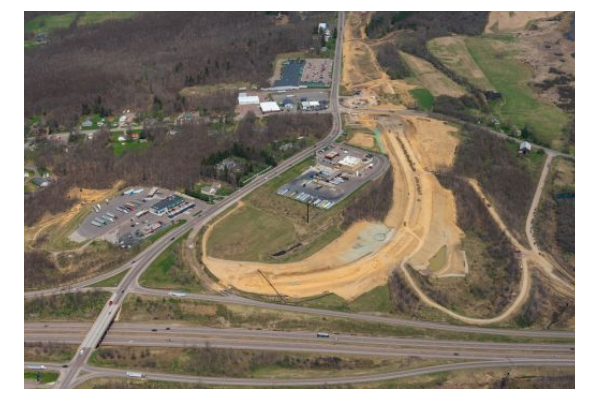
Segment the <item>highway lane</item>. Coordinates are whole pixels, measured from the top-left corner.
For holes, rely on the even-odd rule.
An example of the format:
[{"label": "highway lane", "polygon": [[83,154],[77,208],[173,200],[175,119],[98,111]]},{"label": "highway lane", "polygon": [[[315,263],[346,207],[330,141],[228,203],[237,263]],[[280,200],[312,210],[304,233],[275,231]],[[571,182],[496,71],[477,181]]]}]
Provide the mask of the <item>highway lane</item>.
[{"label": "highway lane", "polygon": [[[110,334],[129,335],[132,339],[137,335],[160,335],[184,337],[189,336],[201,336],[211,338],[242,338],[246,340],[258,339],[298,341],[322,343],[327,342],[368,345],[397,346],[403,346],[437,348],[444,348],[495,349],[509,349],[572,352],[576,344],[564,343],[515,343],[428,339],[382,336],[374,336],[339,334],[330,334],[330,339],[318,338],[314,332],[300,331],[280,331],[234,328],[215,328],[176,323],[155,322],[141,323],[117,322],[111,327]],[[91,324],[87,323],[71,322],[35,323],[25,323],[25,330],[26,340],[28,335],[51,335],[67,333],[82,335],[89,330]]]},{"label": "highway lane", "polygon": [[[453,325],[446,323],[404,319],[397,317],[389,317],[377,315],[354,313],[273,303],[262,302],[234,295],[223,296],[187,293],[184,298],[227,304],[232,304],[258,307],[280,311],[284,311],[357,320],[367,322],[380,323],[388,325],[459,332],[479,334],[525,337],[563,338],[574,339],[576,334],[572,331],[549,331],[517,330],[460,325]],[[131,293],[162,297],[170,296],[170,292],[165,290],[145,288],[136,283]]]},{"label": "highway lane", "polygon": [[254,190],[322,148],[327,146],[341,134],[341,118],[338,108],[339,85],[341,69],[341,54],[343,35],[344,13],[340,11],[338,19],[338,34],[335,53],[330,104],[333,117],[332,129],[328,135],[315,146],[304,150],[284,161],[274,168],[254,180],[218,204],[172,231],[141,252],[131,263],[129,271],[119,285],[115,295],[110,298],[115,302],[113,306],[106,305],[100,313],[81,345],[78,353],[62,380],[58,383],[58,387],[69,387],[71,382],[78,374],[82,366],[90,356],[91,350],[97,346],[115,317],[116,310],[133,285],[146,268],[170,245],[172,239],[178,238],[194,226],[205,224],[217,215],[223,212]]},{"label": "highway lane", "polygon": [[[438,365],[379,374],[344,377],[333,377],[298,379],[242,378],[214,377],[203,377],[156,373],[146,373],[145,379],[162,381],[221,386],[272,387],[321,386],[355,384],[386,381],[445,372],[476,369],[480,370],[502,368],[527,367],[575,367],[574,361],[568,360],[532,360],[510,360],[478,361]],[[88,374],[74,381],[72,387],[75,387],[91,379],[104,377],[109,378],[126,378],[125,370],[101,368],[86,366],[83,370]]]},{"label": "highway lane", "polygon": [[[404,346],[400,347],[386,346],[349,345],[333,341],[318,343],[307,343],[300,341],[249,340],[243,337],[232,339],[200,337],[196,337],[159,334],[155,335],[127,335],[113,334],[112,330],[103,341],[103,346],[120,346],[174,348],[203,347],[208,346],[215,349],[234,349],[264,351],[277,351],[289,353],[306,353],[328,355],[342,355],[389,358],[400,357],[416,357],[426,359],[455,360],[505,360],[519,359],[574,360],[574,352],[562,351],[531,351],[519,349],[514,350],[500,349],[489,350],[485,349],[464,349],[459,346],[452,348],[434,348]],[[81,333],[75,334],[62,333],[47,335],[46,340],[68,344],[75,344],[80,343],[83,336]],[[38,342],[44,340],[44,335],[26,335],[26,341]]]},{"label": "highway lane", "polygon": [[[498,359],[531,357],[553,359],[573,359],[575,345],[563,344],[523,344],[452,341],[344,335],[332,335],[328,338],[317,338],[314,332],[283,332],[236,329],[223,329],[183,326],[162,326],[150,324],[115,324],[102,342],[106,345],[168,347],[181,347],[210,345],[211,347],[282,351],[310,352],[360,355],[385,357],[390,356],[412,356],[426,358],[457,359]],[[25,325],[25,342],[45,342],[80,343],[90,325],[84,324],[59,323],[52,325]]]}]

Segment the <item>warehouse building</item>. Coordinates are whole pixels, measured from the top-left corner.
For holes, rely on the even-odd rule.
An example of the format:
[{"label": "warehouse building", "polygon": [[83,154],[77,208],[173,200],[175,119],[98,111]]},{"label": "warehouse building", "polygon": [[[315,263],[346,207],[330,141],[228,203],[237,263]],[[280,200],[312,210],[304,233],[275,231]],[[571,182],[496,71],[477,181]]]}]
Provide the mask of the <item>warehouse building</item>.
[{"label": "warehouse building", "polygon": [[272,101],[268,102],[264,102],[260,103],[260,107],[262,112],[265,113],[276,112],[281,111],[281,110],[276,102]]},{"label": "warehouse building", "polygon": [[177,195],[173,194],[162,200],[158,202],[151,207],[151,212],[156,215],[160,216],[164,215],[168,211],[177,207],[186,201],[181,197]]},{"label": "warehouse building", "polygon": [[260,103],[259,97],[257,96],[248,96],[247,93],[239,93],[238,97],[238,101],[239,105],[256,105]]}]

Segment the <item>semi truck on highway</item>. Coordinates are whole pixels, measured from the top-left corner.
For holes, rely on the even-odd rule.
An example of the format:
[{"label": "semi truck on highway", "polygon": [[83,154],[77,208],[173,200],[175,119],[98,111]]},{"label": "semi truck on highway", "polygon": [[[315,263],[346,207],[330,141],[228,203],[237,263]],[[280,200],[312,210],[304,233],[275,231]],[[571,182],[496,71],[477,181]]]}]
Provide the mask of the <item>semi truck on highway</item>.
[{"label": "semi truck on highway", "polygon": [[46,370],[46,367],[43,365],[28,365],[27,364],[26,369],[31,370],[39,371],[40,370]]},{"label": "semi truck on highway", "polygon": [[331,336],[328,333],[320,332],[317,333],[317,338],[328,338]]},{"label": "semi truck on highway", "polygon": [[128,377],[135,378],[145,378],[146,376],[146,374],[138,372],[131,372],[130,371],[126,372],[126,374]]}]

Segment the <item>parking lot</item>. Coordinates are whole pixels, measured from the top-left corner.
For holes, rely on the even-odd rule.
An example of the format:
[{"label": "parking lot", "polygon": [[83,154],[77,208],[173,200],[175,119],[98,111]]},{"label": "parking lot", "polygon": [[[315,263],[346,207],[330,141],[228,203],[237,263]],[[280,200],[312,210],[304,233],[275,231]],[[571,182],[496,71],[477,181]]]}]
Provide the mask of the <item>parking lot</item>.
[{"label": "parking lot", "polygon": [[[131,246],[163,229],[171,224],[209,208],[209,204],[193,198],[165,189],[157,189],[151,197],[153,189],[140,187],[125,190],[121,195],[115,197],[94,205],[92,211],[79,226],[75,234],[83,239],[92,239],[101,238],[124,247]],[[161,215],[152,208],[158,204],[163,204],[166,198],[179,200],[179,204],[170,208],[165,207]]]},{"label": "parking lot", "polygon": [[379,178],[389,167],[389,160],[384,155],[372,153],[345,145],[334,144],[318,152],[316,158],[316,165],[311,167],[289,183],[285,184],[276,191],[279,195],[312,205],[322,209],[330,209],[367,182]]}]

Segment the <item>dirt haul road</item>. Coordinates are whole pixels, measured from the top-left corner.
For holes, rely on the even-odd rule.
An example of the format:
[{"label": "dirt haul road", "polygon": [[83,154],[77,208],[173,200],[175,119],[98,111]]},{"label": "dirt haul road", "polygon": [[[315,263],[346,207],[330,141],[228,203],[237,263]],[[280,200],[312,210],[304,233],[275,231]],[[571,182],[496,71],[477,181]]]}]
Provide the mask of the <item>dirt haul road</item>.
[{"label": "dirt haul road", "polygon": [[[283,294],[292,297],[314,296],[330,292],[350,300],[378,286],[386,284],[391,270],[399,266],[401,261],[409,262],[419,269],[427,268],[429,259],[445,245],[448,249],[449,268],[444,269],[453,273],[462,272],[464,267],[463,258],[458,252],[462,232],[456,225],[456,206],[450,192],[440,186],[432,173],[424,170],[418,159],[426,157],[413,151],[404,131],[404,124],[399,118],[378,118],[386,151],[389,156],[393,175],[393,205],[384,222],[391,232],[386,241],[369,255],[347,262],[347,254],[355,245],[358,237],[375,224],[364,221],[353,225],[338,239],[316,254],[302,261],[283,264],[272,264],[219,259],[208,256],[207,241],[216,222],[208,228],[203,238],[203,262],[224,286],[232,286],[241,291],[269,295]],[[449,162],[447,153],[441,152],[442,158],[435,159],[430,158],[432,165],[441,165]],[[439,130],[439,135],[449,135],[453,128],[444,126],[445,130]]]},{"label": "dirt haul road", "polygon": [[[342,236],[318,253],[299,262],[280,264],[271,264],[218,259],[208,256],[206,245],[214,224],[208,228],[203,238],[203,262],[210,270],[225,286],[232,286],[242,291],[275,296],[275,291],[293,297],[304,297],[318,295],[329,292],[334,293],[346,299],[353,299],[361,294],[386,283],[391,269],[397,266],[397,262],[412,251],[419,243],[420,238],[411,231],[411,221],[418,220],[411,215],[419,208],[416,199],[415,178],[407,175],[407,171],[411,171],[407,160],[395,138],[389,134],[383,134],[384,142],[389,157],[394,177],[393,190],[393,205],[384,223],[391,231],[391,236],[376,252],[351,262],[345,261],[345,255],[351,249],[362,232],[372,224],[365,222],[354,224]],[[403,226],[406,221],[408,226]]]}]

